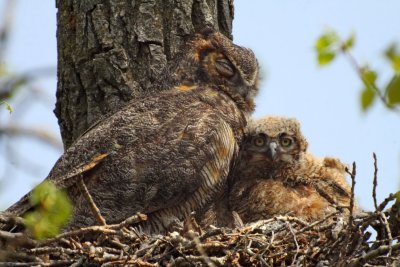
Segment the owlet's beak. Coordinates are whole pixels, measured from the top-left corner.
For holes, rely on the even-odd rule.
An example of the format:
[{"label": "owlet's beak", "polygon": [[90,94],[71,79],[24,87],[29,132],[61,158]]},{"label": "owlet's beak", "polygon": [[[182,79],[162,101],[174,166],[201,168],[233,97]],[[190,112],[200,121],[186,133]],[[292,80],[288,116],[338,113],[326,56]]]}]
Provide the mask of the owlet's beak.
[{"label": "owlet's beak", "polygon": [[277,149],[278,145],[277,143],[273,141],[274,142],[270,142],[267,147],[267,155],[271,161],[275,161],[278,155],[278,153]]}]

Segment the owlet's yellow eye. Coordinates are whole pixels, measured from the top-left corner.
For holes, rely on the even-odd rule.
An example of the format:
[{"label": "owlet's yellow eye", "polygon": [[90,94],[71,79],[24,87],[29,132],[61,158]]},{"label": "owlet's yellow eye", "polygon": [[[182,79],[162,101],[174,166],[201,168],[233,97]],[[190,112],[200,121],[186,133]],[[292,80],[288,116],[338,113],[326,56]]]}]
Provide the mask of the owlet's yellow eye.
[{"label": "owlet's yellow eye", "polygon": [[292,139],[288,137],[285,137],[281,138],[280,142],[283,147],[289,147],[292,143]]},{"label": "owlet's yellow eye", "polygon": [[254,141],[254,143],[255,145],[260,147],[265,145],[265,139],[261,137],[257,137]]}]

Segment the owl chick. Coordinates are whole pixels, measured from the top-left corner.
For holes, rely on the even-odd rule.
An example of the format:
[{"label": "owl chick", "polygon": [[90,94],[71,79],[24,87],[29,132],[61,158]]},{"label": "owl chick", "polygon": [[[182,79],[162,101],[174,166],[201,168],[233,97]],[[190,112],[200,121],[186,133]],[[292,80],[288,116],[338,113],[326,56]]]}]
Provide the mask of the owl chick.
[{"label": "owl chick", "polygon": [[[246,123],[246,115],[254,109],[253,99],[258,89],[258,62],[252,51],[234,44],[222,34],[210,30],[206,30],[201,33],[195,34],[188,42],[183,51],[170,65],[167,71],[172,77],[168,80],[169,90],[134,101],[112,115],[92,126],[61,156],[46,179],[52,181],[57,187],[66,189],[74,205],[73,215],[67,229],[98,224],[95,219],[77,181],[82,178],[94,202],[107,223],[117,223],[138,212],[149,215],[143,229],[152,232],[167,231],[173,222],[184,219],[188,214],[199,209],[209,202],[226,181],[230,166],[238,153],[238,148]],[[10,207],[6,212],[20,216],[33,208],[29,202],[29,194]],[[91,164],[101,157],[101,161]]]},{"label": "owl chick", "polygon": [[335,211],[336,206],[350,206],[350,188],[345,178],[345,166],[337,159],[327,157],[320,159],[306,152],[308,144],[301,132],[299,122],[291,118],[268,116],[249,123],[244,143],[242,144],[240,160],[238,165],[234,172],[234,182],[229,197],[229,202],[232,210],[237,212],[244,223],[253,222],[257,220],[264,219],[277,215],[291,215],[310,221],[321,219],[330,212]]}]

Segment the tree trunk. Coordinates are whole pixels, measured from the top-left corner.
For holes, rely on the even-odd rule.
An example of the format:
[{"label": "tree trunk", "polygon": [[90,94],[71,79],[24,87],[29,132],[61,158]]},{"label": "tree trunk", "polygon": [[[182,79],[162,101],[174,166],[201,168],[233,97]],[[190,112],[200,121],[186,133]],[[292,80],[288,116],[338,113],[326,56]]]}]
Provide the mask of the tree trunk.
[{"label": "tree trunk", "polygon": [[60,127],[64,148],[68,148],[88,127],[106,113],[114,112],[130,100],[141,96],[150,91],[152,83],[156,81],[161,74],[168,61],[172,59],[187,36],[206,27],[211,27],[231,37],[233,14],[233,0],[177,0],[173,1],[157,0],[141,0],[137,1],[119,0],[109,1],[87,0],[56,0],[57,13],[58,69],[57,100],[55,111]]}]

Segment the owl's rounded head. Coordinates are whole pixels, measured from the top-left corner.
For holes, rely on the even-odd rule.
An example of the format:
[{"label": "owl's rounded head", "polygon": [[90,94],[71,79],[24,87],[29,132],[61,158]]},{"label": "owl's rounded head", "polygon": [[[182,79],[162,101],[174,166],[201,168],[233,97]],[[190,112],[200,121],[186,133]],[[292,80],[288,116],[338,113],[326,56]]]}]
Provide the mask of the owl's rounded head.
[{"label": "owl's rounded head", "polygon": [[297,160],[298,160],[301,153],[306,151],[308,146],[308,142],[302,134],[300,128],[300,124],[296,119],[276,116],[267,116],[262,118],[250,121],[247,128],[246,138],[243,149],[253,155],[253,160],[260,160],[279,163],[292,163]]},{"label": "owl's rounded head", "polygon": [[207,29],[199,33],[195,34],[186,44],[173,65],[172,72],[175,81],[179,81],[180,85],[190,86],[195,85],[202,85],[211,86],[223,91],[233,99],[243,111],[253,111],[254,107],[253,99],[258,91],[259,79],[259,68],[257,60],[253,52],[249,49],[233,44],[231,40],[222,34],[211,29]]}]

